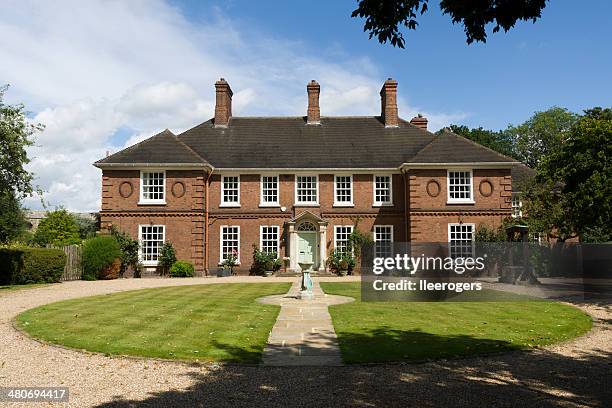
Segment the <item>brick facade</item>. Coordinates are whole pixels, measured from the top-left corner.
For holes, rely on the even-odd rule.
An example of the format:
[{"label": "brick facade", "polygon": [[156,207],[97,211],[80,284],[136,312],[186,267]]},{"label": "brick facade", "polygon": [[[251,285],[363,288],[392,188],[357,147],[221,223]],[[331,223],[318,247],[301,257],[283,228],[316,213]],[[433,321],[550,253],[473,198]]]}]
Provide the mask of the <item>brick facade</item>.
[{"label": "brick facade", "polygon": [[[209,211],[208,250],[208,273],[214,274],[220,261],[220,229],[222,225],[240,226],[240,266],[236,272],[247,275],[252,264],[252,245],[260,247],[260,226],[278,226],[280,233],[280,257],[289,256],[287,223],[307,210],[327,222],[327,235],[324,244],[326,254],[333,250],[334,240],[333,232],[336,225],[354,225],[357,221],[359,230],[371,232],[374,225],[393,225],[394,242],[446,242],[448,238],[448,224],[461,222],[496,227],[511,213],[511,178],[509,169],[473,169],[474,204],[447,204],[447,169],[418,169],[392,175],[393,206],[373,206],[373,173],[343,171],[342,175],[352,174],[354,207],[334,207],[334,173],[317,173],[319,182],[319,205],[315,207],[295,205],[295,174],[274,173],[279,176],[279,207],[260,207],[260,174],[246,173],[222,173],[240,176],[240,208],[226,208],[221,205],[221,174],[213,172],[208,183]],[[191,261],[199,274],[206,274],[205,262],[206,219],[205,186],[207,174],[198,170],[166,170],[166,205],[139,205],[140,189],[140,170],[104,170],[102,185],[102,228],[112,224],[137,239],[139,225],[165,225],[165,239],[173,243],[179,259]]]}]

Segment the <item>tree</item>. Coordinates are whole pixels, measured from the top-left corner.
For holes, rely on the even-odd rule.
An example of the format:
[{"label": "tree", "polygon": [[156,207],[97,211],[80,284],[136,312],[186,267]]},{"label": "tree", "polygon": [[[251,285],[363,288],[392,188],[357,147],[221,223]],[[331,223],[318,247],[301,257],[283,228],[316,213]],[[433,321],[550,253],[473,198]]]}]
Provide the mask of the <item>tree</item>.
[{"label": "tree", "polygon": [[32,181],[33,175],[25,169],[25,165],[30,161],[27,155],[26,148],[34,144],[32,136],[35,132],[42,130],[43,126],[39,124],[30,124],[26,119],[26,113],[23,105],[7,105],[3,103],[3,99],[7,86],[0,87],[0,192],[13,192],[18,200],[33,192]]},{"label": "tree", "polygon": [[516,126],[509,126],[506,132],[513,138],[517,156],[520,161],[535,169],[543,158],[557,151],[562,145],[567,138],[573,125],[579,119],[578,115],[560,107],[553,107],[545,111],[537,112],[523,124]]},{"label": "tree", "polygon": [[[536,22],[541,16],[541,12],[546,5],[546,0],[478,0],[440,0],[440,7],[443,13],[450,15],[453,24],[463,24],[468,45],[475,41],[485,43],[487,38],[486,27],[491,23],[495,24],[492,31],[495,33],[502,29],[507,33],[519,20]],[[428,9],[428,0],[360,0],[357,8],[352,12],[351,17],[365,18],[364,31],[369,32],[369,38],[376,36],[380,43],[390,42],[393,46],[404,48],[405,41],[399,27],[403,26],[413,31],[418,27],[417,16],[425,13]]]},{"label": "tree", "polygon": [[612,239],[612,109],[595,108],[588,110],[573,126],[561,145],[549,153],[541,161],[534,182],[526,193],[526,210],[529,215],[530,223],[539,223],[540,231],[551,232],[562,241],[573,236],[583,236],[590,241],[608,241]]},{"label": "tree", "polygon": [[26,221],[24,212],[18,199],[12,191],[6,191],[4,192],[0,192],[0,243],[6,243],[19,237],[25,232],[26,226]]},{"label": "tree", "polygon": [[483,129],[482,127],[471,129],[464,125],[451,125],[450,129],[455,133],[507,156],[515,158],[519,158],[518,157],[511,135],[507,132],[503,131],[496,131]]},{"label": "tree", "polygon": [[65,210],[61,208],[49,213],[40,223],[34,235],[34,243],[43,246],[48,244],[57,245],[64,245],[77,244],[81,242],[79,228],[72,215]]},{"label": "tree", "polygon": [[98,229],[97,221],[90,218],[88,218],[78,215],[73,215],[74,220],[77,225],[79,230],[79,234],[81,239],[87,239],[91,238],[95,236]]}]

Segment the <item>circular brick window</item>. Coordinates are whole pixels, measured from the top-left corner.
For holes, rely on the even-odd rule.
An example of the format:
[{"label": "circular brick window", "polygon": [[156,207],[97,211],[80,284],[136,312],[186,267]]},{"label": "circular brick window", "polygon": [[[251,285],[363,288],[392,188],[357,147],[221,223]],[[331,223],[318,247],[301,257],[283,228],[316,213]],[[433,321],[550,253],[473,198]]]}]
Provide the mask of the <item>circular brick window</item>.
[{"label": "circular brick window", "polygon": [[128,181],[125,181],[120,184],[119,189],[119,193],[121,197],[126,198],[130,197],[133,193],[134,188],[133,187],[132,183]]},{"label": "circular brick window", "polygon": [[485,197],[488,197],[492,195],[494,189],[492,183],[488,180],[484,180],[480,182],[479,187],[480,194]]},{"label": "circular brick window", "polygon": [[440,193],[440,189],[441,191],[440,185],[437,181],[432,179],[427,184],[426,188],[428,195],[432,197],[437,197]]},{"label": "circular brick window", "polygon": [[172,193],[174,197],[179,198],[183,197],[185,193],[186,190],[185,185],[183,182],[178,181],[173,184],[172,189]]}]

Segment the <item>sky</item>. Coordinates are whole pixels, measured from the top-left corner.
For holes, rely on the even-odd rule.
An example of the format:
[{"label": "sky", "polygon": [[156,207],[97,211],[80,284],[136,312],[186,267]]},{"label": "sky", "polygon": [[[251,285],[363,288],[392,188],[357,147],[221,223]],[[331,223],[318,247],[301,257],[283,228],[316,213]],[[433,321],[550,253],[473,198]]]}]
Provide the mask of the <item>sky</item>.
[{"label": "sky", "polygon": [[[594,106],[610,106],[612,92],[611,1],[597,0],[581,3],[564,0],[551,0],[537,23],[521,22],[509,33],[490,34],[487,43],[467,45],[462,28],[440,13],[437,0],[430,0],[430,11],[420,18],[417,31],[405,31],[406,46],[404,50],[380,44],[363,32],[363,20],[349,18],[356,1],[198,1],[194,0],[66,1],[7,0],[0,2],[0,84],[10,84],[4,103],[24,103],[32,122],[45,124],[45,130],[36,135],[36,145],[29,150],[36,185],[44,190],[43,200],[50,209],[61,206],[73,211],[97,211],[100,205],[101,171],[91,165],[94,161],[168,128],[176,134],[211,118],[214,112],[214,80],[224,76],[233,88],[233,115],[306,115],[306,82],[315,78],[321,85],[321,115],[376,115],[380,113],[379,89],[387,77],[397,78],[399,115],[408,120],[419,112],[428,118],[430,131],[452,124],[499,129],[525,121],[533,113],[557,105],[578,112]],[[26,208],[41,209],[39,196],[24,200]]]}]

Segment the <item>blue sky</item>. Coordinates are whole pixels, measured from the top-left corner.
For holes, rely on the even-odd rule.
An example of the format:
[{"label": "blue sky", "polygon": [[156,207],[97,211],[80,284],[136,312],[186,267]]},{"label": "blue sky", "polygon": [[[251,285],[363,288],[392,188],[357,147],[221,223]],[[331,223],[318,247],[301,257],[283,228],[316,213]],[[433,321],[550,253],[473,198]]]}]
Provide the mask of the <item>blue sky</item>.
[{"label": "blue sky", "polygon": [[416,31],[404,31],[407,45],[403,50],[380,44],[362,31],[363,20],[349,17],[356,1],[220,1],[204,4],[199,1],[172,0],[173,4],[180,8],[194,23],[205,23],[211,14],[211,3],[251,30],[296,42],[309,52],[318,52],[332,59],[336,53],[357,58],[367,57],[378,66],[383,74],[398,79],[401,92],[408,95],[408,101],[435,111],[463,111],[470,115],[460,122],[470,125],[496,129],[524,121],[534,112],[557,104],[577,112],[590,107],[609,105],[612,98],[612,46],[611,1],[595,0],[583,3],[561,0],[552,0],[543,11],[543,18],[536,23],[520,22],[508,33],[490,34],[486,44],[466,44],[462,26],[451,24],[449,15],[443,16],[436,1],[432,1],[428,12],[419,19],[420,25]]},{"label": "blue sky", "polygon": [[[467,45],[461,27],[452,25],[448,16],[442,16],[435,0],[416,31],[406,32],[407,49],[397,49],[370,39],[362,30],[363,20],[349,18],[355,1],[278,1],[82,0],[7,0],[0,2],[0,84],[11,84],[5,98],[8,103],[23,103],[31,113],[31,120],[47,126],[28,153],[33,159],[28,168],[36,174],[35,183],[45,191],[44,198],[51,208],[61,205],[75,211],[99,210],[101,174],[91,163],[168,128],[177,134],[210,118],[214,111],[214,80],[225,76],[234,90],[233,109],[235,115],[304,115],[306,111],[306,82],[315,78],[321,85],[321,115],[376,115],[380,113],[379,89],[387,76],[399,80],[398,101],[400,116],[408,119],[420,112],[428,118],[431,131],[455,123],[498,129],[524,121],[535,111],[558,105],[576,111],[595,106],[609,106],[612,84],[611,26],[612,2],[601,0],[578,3],[565,0],[551,0],[538,23],[520,23],[511,32],[490,35],[488,43]],[[40,200],[35,197],[24,201],[27,207],[40,209]]]}]

